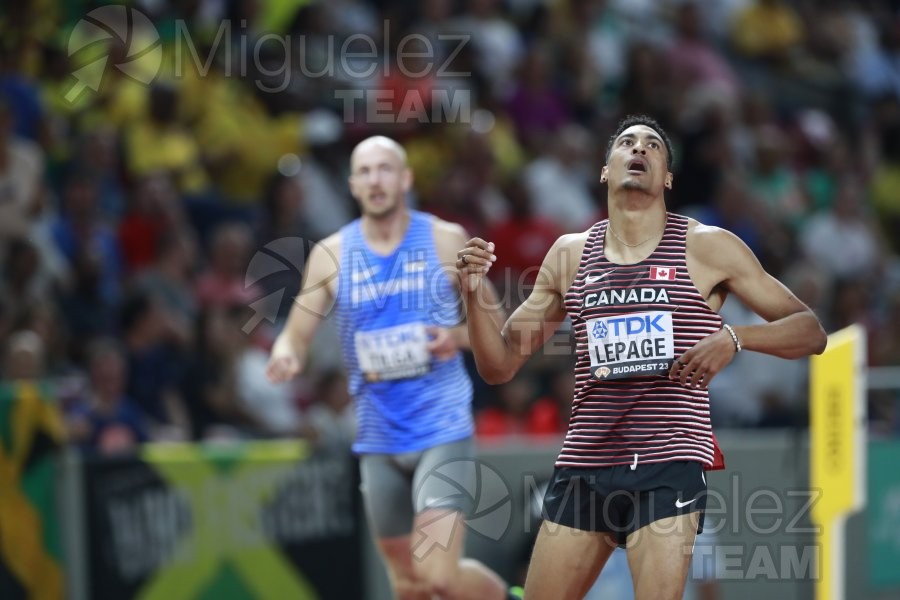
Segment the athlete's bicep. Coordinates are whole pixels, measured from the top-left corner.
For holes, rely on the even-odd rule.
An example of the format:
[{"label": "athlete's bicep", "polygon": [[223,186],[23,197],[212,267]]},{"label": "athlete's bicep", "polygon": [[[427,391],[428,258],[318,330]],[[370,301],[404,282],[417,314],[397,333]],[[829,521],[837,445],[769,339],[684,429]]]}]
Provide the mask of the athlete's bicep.
[{"label": "athlete's bicep", "polygon": [[435,248],[437,256],[442,268],[447,272],[453,284],[458,287],[458,279],[456,275],[456,267],[457,253],[464,248],[467,241],[470,237],[462,226],[458,224],[440,220],[436,218],[433,225],[433,233],[435,241]]},{"label": "athlete's bicep", "polygon": [[516,309],[504,325],[503,334],[515,358],[525,360],[542,347],[547,340],[556,332],[566,315],[561,296],[553,290],[536,288],[526,301]]},{"label": "athlete's bicep", "polygon": [[538,273],[533,291],[523,304],[516,309],[503,327],[503,335],[515,359],[523,362],[541,347],[556,331],[566,316],[562,293],[571,277],[572,266],[560,260],[567,255],[566,246],[560,239],[549,251]]},{"label": "athlete's bicep", "polygon": [[719,259],[726,273],[726,278],[722,283],[723,287],[739,299],[751,310],[768,321],[776,320],[808,309],[787,287],[765,270],[751,250],[735,236],[731,236],[724,243]]},{"label": "athlete's bicep", "polygon": [[330,312],[334,304],[334,291],[338,274],[338,263],[332,250],[321,244],[314,247],[305,267],[300,291],[294,299],[289,316],[287,326],[292,336],[299,341],[307,343],[311,340],[319,324]]}]

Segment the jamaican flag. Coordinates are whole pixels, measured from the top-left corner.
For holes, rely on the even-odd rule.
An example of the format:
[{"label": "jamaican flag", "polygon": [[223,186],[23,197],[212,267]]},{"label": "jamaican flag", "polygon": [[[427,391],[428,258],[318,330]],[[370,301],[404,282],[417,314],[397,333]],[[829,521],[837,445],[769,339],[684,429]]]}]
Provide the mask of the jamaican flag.
[{"label": "jamaican flag", "polygon": [[312,452],[307,445],[290,439],[226,444],[146,444],[134,455],[87,457],[84,470],[87,513],[88,549],[92,600],[312,600],[353,599],[363,598],[357,466],[349,452],[334,455]]},{"label": "jamaican flag", "polygon": [[64,595],[59,533],[54,491],[53,455],[64,437],[62,421],[47,386],[34,381],[0,382],[0,597],[4,600],[62,600]]}]

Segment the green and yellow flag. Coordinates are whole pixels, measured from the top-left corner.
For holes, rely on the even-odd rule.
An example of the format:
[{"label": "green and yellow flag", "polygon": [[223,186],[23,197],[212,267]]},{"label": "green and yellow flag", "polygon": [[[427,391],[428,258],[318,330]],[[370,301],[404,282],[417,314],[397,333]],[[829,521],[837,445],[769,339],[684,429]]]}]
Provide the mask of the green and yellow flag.
[{"label": "green and yellow flag", "polygon": [[63,441],[64,431],[61,418],[47,386],[31,381],[0,382],[0,589],[3,600],[63,600],[64,594],[58,517],[55,502],[53,453]]}]

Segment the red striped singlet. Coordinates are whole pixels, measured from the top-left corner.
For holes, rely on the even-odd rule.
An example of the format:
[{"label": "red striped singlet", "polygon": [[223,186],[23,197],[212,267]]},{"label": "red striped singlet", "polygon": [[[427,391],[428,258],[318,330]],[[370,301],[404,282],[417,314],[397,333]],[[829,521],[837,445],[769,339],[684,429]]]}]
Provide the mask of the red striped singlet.
[{"label": "red striped singlet", "polygon": [[722,318],[710,308],[688,275],[686,260],[687,217],[668,213],[663,237],[652,254],[640,263],[625,265],[613,264],[604,257],[604,242],[609,220],[599,222],[590,229],[576,276],[565,296],[565,307],[572,320],[576,344],[575,395],[568,432],[555,466],[596,467],[688,460],[699,461],[708,469],[724,467],[711,427],[708,390],[687,388],[666,377],[673,361],[700,340],[722,328]]}]

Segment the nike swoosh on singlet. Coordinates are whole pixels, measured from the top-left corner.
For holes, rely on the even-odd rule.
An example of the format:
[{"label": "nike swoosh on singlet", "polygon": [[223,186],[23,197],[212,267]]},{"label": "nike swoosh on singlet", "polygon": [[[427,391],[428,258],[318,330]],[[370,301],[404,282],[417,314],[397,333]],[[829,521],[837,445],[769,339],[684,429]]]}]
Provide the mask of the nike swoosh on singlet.
[{"label": "nike swoosh on singlet", "polygon": [[600,280],[610,274],[611,270],[606,272],[599,275],[589,275],[585,278],[585,282],[589,284]]}]

